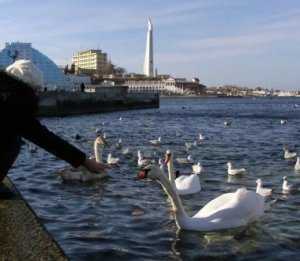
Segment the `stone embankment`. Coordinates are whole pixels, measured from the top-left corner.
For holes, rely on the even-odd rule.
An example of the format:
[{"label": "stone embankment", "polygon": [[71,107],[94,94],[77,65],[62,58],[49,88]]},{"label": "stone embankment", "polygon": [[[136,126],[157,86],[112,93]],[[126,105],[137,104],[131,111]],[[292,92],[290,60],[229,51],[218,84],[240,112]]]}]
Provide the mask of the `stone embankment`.
[{"label": "stone embankment", "polygon": [[59,91],[51,92],[53,91],[42,93],[40,96],[40,105],[39,116],[63,116],[85,114],[107,112],[136,109],[159,108],[159,95],[155,93],[128,93],[126,88],[122,87],[103,87],[95,92],[71,92]]},{"label": "stone embankment", "polygon": [[41,223],[31,208],[22,197],[7,177],[4,181],[5,185],[11,190],[14,196],[8,199],[0,199],[0,260],[24,260],[28,261],[43,260],[48,260],[63,261],[68,259],[62,250]]}]

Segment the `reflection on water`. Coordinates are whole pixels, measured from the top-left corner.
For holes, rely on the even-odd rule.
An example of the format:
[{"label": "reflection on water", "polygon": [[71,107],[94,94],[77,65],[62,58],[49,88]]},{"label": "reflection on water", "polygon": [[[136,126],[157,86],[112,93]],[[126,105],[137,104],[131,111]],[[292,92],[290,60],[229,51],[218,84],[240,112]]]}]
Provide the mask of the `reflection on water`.
[{"label": "reflection on water", "polygon": [[[56,173],[67,165],[41,149],[31,153],[24,147],[15,167],[10,175],[48,229],[58,241],[69,256],[74,260],[126,259],[143,260],[179,260],[200,259],[218,260],[261,259],[272,260],[298,256],[300,248],[300,211],[300,194],[281,195],[282,176],[288,176],[291,183],[300,183],[300,173],[295,173],[293,166],[294,162],[283,160],[283,144],[299,151],[300,129],[300,110],[293,105],[300,103],[298,99],[171,99],[161,100],[161,109],[121,112],[77,117],[44,119],[43,122],[51,129],[89,154],[93,152],[92,147],[96,129],[101,128],[107,134],[111,147],[104,150],[104,159],[110,150],[121,160],[120,167],[110,170],[110,178],[104,181],[85,184],[71,183],[63,183]],[[268,201],[277,200],[260,221],[248,227],[214,233],[204,233],[184,231],[177,231],[169,202],[160,186],[155,182],[136,180],[136,157],[131,158],[122,154],[114,145],[121,138],[125,147],[129,147],[135,156],[138,149],[157,159],[169,148],[175,153],[175,157],[187,157],[185,142],[193,142],[200,132],[207,138],[201,145],[191,148],[188,152],[196,161],[200,161],[205,170],[200,176],[202,189],[200,193],[183,197],[183,202],[187,212],[191,215],[197,211],[210,200],[223,193],[233,191],[242,186],[255,190],[255,180],[260,177],[266,186],[273,188],[273,196]],[[228,160],[247,169],[247,173],[239,178],[228,178],[225,165]],[[162,145],[158,147],[151,146],[148,141],[157,137],[162,136]],[[174,165],[183,172],[189,172],[190,165]],[[224,127],[224,120],[233,122],[231,126]],[[280,125],[280,119],[288,119],[288,124]],[[75,139],[77,133],[80,139]]]}]

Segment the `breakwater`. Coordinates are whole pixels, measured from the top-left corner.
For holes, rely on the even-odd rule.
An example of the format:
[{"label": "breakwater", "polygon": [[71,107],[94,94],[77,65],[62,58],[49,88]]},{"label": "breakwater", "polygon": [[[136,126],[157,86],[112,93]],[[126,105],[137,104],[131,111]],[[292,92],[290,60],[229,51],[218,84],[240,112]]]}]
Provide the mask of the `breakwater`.
[{"label": "breakwater", "polygon": [[40,222],[38,218],[8,178],[6,178],[3,183],[10,189],[13,194],[13,197],[8,199],[0,199],[0,260],[55,260],[60,261],[68,260],[61,248],[58,245]]},{"label": "breakwater", "polygon": [[127,88],[123,87],[103,87],[94,92],[75,92],[57,91],[41,93],[40,97],[39,112],[39,116],[62,116],[97,113],[136,109],[159,108],[159,94],[153,93],[128,93]]}]

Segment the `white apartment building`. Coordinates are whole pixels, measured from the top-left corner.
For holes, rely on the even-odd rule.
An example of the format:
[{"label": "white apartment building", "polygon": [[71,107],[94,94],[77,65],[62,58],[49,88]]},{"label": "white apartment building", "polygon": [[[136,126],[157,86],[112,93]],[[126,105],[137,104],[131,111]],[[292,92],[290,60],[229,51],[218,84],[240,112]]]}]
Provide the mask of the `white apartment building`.
[{"label": "white apartment building", "polygon": [[90,49],[92,50],[88,50],[76,53],[72,58],[72,63],[75,64],[75,70],[78,71],[88,71],[101,72],[106,64],[107,64],[107,54],[102,52],[101,50],[96,50]]}]

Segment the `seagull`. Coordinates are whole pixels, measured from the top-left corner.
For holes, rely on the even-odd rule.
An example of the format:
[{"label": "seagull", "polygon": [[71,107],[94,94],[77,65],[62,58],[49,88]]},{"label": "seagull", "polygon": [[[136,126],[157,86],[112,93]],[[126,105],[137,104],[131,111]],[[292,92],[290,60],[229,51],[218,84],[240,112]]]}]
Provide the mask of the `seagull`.
[{"label": "seagull", "polygon": [[232,162],[228,162],[227,164],[228,170],[228,175],[234,175],[232,176],[237,175],[238,175],[242,174],[246,172],[246,169],[245,168],[235,169],[233,167]]},{"label": "seagull", "polygon": [[290,152],[286,146],[283,147],[284,153],[284,159],[292,159],[296,157],[297,155],[297,153],[295,152]]},{"label": "seagull", "polygon": [[205,138],[200,132],[198,140],[200,141],[200,142],[205,140]]},{"label": "seagull", "polygon": [[192,147],[196,147],[197,145],[197,141],[193,141],[195,142],[185,142],[185,144],[186,150],[190,150]]},{"label": "seagull", "polygon": [[231,122],[229,121],[224,121],[224,126],[231,126]]},{"label": "seagull", "polygon": [[115,158],[111,156],[113,155],[110,153],[109,152],[107,159],[107,164],[112,165],[114,165],[118,164],[119,160],[119,158]]},{"label": "seagull", "polygon": [[161,143],[161,137],[157,137],[159,138],[156,140],[150,140],[149,142],[153,145],[159,146]]},{"label": "seagull", "polygon": [[122,139],[120,138],[116,144],[116,148],[119,149],[123,148],[122,147]]},{"label": "seagull", "polygon": [[191,155],[189,155],[185,158],[176,158],[177,163],[182,164],[190,164],[194,163],[194,160],[193,160]]},{"label": "seagull", "polygon": [[257,179],[256,181],[257,185],[256,189],[256,193],[259,194],[264,197],[270,196],[272,193],[272,189],[267,188],[263,188],[262,180],[261,179]]},{"label": "seagull", "polygon": [[290,184],[288,184],[287,176],[285,176],[283,177],[282,192],[283,194],[287,194],[291,192],[296,190],[295,186],[294,186]]},{"label": "seagull", "polygon": [[295,165],[294,168],[296,171],[300,171],[300,157],[297,157],[297,160]]},{"label": "seagull", "polygon": [[192,165],[192,173],[195,174],[200,174],[202,171],[203,167],[202,167],[200,162],[199,162],[196,164]]},{"label": "seagull", "polygon": [[287,120],[280,120],[281,125],[285,125],[287,122]]}]

